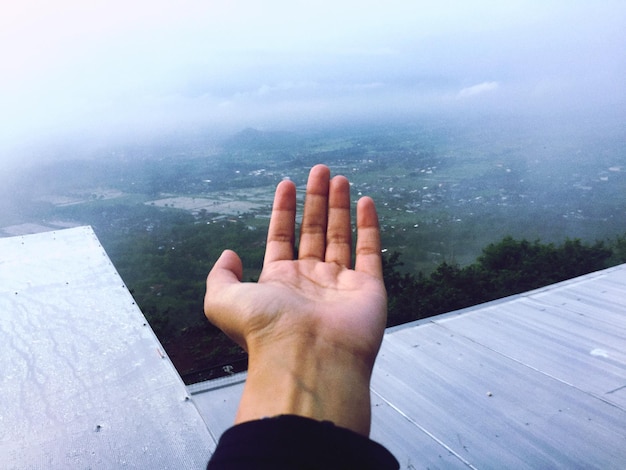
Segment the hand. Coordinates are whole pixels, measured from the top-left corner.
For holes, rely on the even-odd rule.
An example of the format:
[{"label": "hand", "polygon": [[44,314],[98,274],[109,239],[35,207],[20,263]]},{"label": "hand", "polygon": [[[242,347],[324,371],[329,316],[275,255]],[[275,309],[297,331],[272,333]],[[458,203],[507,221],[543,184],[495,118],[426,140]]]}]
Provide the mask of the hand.
[{"label": "hand", "polygon": [[383,281],[378,220],[373,201],[365,196],[357,203],[357,237],[355,267],[351,269],[352,237],[348,180],[340,175],[330,180],[330,170],[321,164],[311,170],[308,180],[297,261],[292,258],[295,235],[296,195],[293,182],[283,181],[277,187],[268,234],[264,265],[258,283],[242,283],[242,262],[235,252],[226,250],[208,275],[204,308],[206,316],[249,353],[248,376],[236,419],[236,423],[283,414],[294,414],[332,422],[365,435],[369,434],[371,417],[369,384],[374,361],[380,346],[386,322],[386,294]]}]

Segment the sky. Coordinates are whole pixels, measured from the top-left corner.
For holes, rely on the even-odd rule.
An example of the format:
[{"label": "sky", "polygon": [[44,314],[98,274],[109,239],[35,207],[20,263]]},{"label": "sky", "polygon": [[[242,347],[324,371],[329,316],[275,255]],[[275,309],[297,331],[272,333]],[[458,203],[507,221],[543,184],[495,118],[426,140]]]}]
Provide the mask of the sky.
[{"label": "sky", "polygon": [[406,118],[437,112],[539,112],[581,110],[596,114],[626,106],[626,2],[620,0],[453,1],[387,0],[383,1],[219,0],[91,0],[21,0],[0,6],[0,159],[7,161],[33,146],[77,136],[110,139],[139,135],[148,136],[189,128],[211,129],[215,132],[234,132],[242,128],[279,129],[364,119]]}]

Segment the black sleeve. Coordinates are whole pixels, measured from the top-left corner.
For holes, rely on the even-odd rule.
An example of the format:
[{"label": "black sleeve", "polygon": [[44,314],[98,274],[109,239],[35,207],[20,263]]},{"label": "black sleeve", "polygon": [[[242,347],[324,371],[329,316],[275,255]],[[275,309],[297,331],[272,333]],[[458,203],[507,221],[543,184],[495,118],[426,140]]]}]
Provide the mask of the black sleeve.
[{"label": "black sleeve", "polygon": [[399,468],[399,463],[385,447],[365,437],[350,430],[336,426],[330,422],[322,422],[298,416],[286,415],[243,423],[229,428],[221,437],[214,454],[208,464],[207,470],[267,469],[278,470],[296,469],[311,470],[317,469],[332,470],[337,469],[390,470]]}]

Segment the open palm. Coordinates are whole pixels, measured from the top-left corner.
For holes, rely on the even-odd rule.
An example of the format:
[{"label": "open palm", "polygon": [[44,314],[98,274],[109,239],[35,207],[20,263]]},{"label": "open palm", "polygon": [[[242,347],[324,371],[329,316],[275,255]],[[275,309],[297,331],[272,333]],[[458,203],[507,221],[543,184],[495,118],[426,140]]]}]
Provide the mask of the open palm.
[{"label": "open palm", "polygon": [[357,204],[357,235],[355,265],[352,269],[352,237],[349,181],[340,175],[331,179],[328,167],[318,165],[311,170],[307,187],[298,254],[298,258],[294,259],[296,204],[295,186],[289,181],[283,181],[277,187],[268,234],[263,270],[258,283],[242,283],[242,262],[235,252],[228,250],[223,253],[209,274],[205,299],[205,313],[207,318],[250,353],[250,371],[255,363],[272,364],[276,367],[288,369],[305,362],[315,355],[336,360],[340,358],[363,378],[369,378],[382,338],[386,321],[386,295],[383,282],[378,221],[373,201],[365,196]]},{"label": "open palm", "polygon": [[247,350],[250,341],[262,343],[304,330],[315,335],[331,335],[326,339],[340,342],[344,336],[351,346],[360,349],[363,354],[376,354],[386,319],[386,300],[382,276],[378,223],[373,202],[368,198],[359,201],[357,223],[358,232],[355,269],[351,269],[352,237],[350,214],[349,185],[345,178],[337,177],[330,181],[328,169],[318,165],[312,169],[307,188],[298,259],[293,261],[293,245],[295,233],[295,186],[286,180],[278,186],[269,230],[263,270],[258,283],[241,283],[242,268],[240,260],[234,252],[226,251],[209,275],[205,303],[206,316]]}]

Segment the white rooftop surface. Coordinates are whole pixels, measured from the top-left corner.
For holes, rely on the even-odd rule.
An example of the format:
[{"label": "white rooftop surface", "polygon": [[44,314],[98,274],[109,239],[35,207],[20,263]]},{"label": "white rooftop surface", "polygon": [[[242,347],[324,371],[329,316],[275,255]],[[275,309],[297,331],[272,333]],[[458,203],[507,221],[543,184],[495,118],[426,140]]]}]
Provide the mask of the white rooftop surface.
[{"label": "white rooftop surface", "polygon": [[[372,385],[373,414],[372,437],[390,449],[399,460],[403,469],[434,468],[542,468],[626,469],[626,264],[524,294],[390,329],[386,334],[374,371]],[[231,425],[245,378],[245,373],[233,377],[197,384],[188,388],[215,436]]]},{"label": "white rooftop surface", "polygon": [[[626,468],[626,264],[527,293],[390,329],[385,335],[372,380],[373,419],[372,438],[384,444],[396,455],[403,469],[432,468]],[[245,378],[245,373],[185,387],[91,229],[84,227],[0,240],[0,468],[204,468],[218,436],[232,424]]]},{"label": "white rooftop surface", "polygon": [[67,230],[0,239],[0,468],[35,468],[204,468],[215,443],[180,378],[91,229],[82,227]]}]

